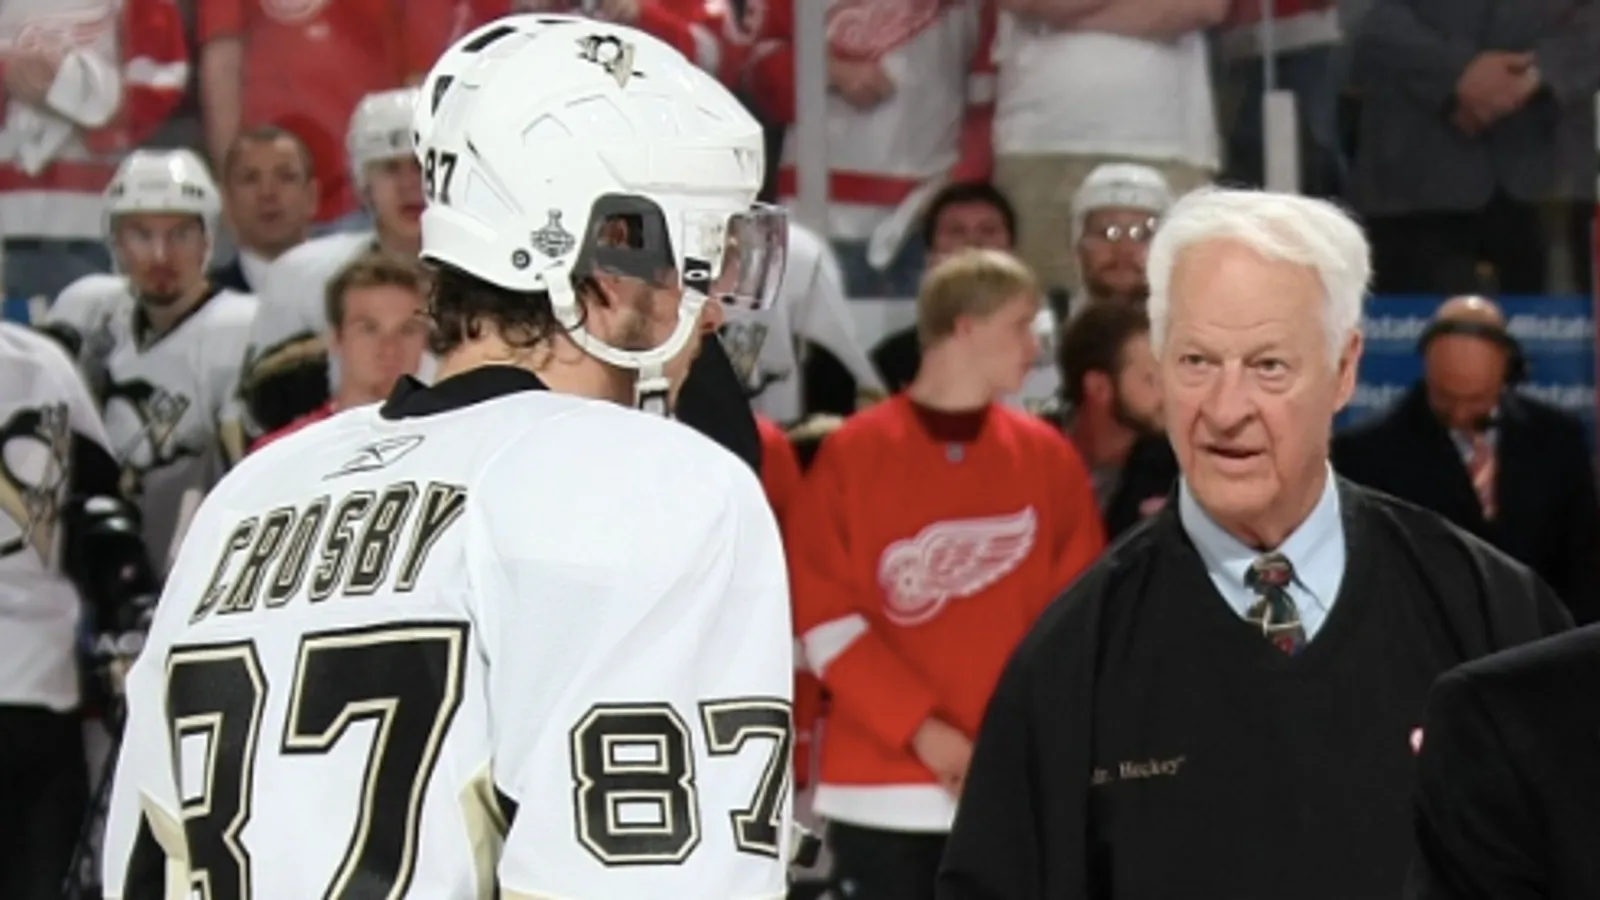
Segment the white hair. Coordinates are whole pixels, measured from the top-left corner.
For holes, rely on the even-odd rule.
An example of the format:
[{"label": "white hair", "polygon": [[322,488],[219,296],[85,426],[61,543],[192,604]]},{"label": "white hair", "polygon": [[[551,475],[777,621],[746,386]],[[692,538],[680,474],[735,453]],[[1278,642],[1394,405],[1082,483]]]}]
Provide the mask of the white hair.
[{"label": "white hair", "polygon": [[1350,215],[1332,203],[1298,195],[1252,190],[1201,188],[1181,198],[1165,216],[1149,247],[1147,269],[1150,291],[1148,303],[1152,345],[1159,352],[1164,345],[1171,306],[1171,280],[1178,257],[1191,246],[1219,240],[1235,241],[1266,258],[1313,268],[1324,290],[1324,326],[1331,362],[1335,364],[1350,335],[1358,330],[1371,273],[1370,246],[1363,231]]}]

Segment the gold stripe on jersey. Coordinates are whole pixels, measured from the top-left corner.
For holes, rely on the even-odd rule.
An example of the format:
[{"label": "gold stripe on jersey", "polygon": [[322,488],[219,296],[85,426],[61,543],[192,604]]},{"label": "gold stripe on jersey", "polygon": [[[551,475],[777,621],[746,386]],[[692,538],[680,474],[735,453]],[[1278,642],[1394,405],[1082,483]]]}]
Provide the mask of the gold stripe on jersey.
[{"label": "gold stripe on jersey", "polygon": [[493,900],[498,863],[509,826],[497,799],[489,764],[485,763],[469,780],[459,795],[464,823],[471,846],[480,900]]}]

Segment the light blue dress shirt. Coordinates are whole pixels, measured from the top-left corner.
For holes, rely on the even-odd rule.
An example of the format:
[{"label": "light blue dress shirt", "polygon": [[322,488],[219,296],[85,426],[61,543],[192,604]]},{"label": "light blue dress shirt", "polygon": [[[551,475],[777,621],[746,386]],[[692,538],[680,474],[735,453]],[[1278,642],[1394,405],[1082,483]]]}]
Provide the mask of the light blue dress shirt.
[{"label": "light blue dress shirt", "polygon": [[[1336,481],[1330,467],[1323,493],[1308,518],[1276,549],[1289,559],[1295,575],[1288,591],[1297,606],[1307,641],[1315,637],[1335,602],[1346,566],[1346,546]],[[1179,520],[1197,549],[1218,592],[1243,619],[1259,598],[1245,583],[1245,574],[1261,552],[1249,547],[1223,529],[1200,506],[1185,480],[1179,479]]]}]

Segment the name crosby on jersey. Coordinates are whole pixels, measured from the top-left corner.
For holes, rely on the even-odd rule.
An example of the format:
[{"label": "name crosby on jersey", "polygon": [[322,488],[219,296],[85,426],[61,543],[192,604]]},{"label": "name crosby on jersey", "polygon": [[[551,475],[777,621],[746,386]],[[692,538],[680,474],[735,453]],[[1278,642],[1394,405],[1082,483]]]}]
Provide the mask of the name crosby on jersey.
[{"label": "name crosby on jersey", "polygon": [[337,594],[348,597],[371,596],[387,581],[397,594],[412,591],[438,539],[462,517],[468,494],[462,485],[438,482],[422,485],[410,480],[395,482],[377,490],[359,490],[340,495],[324,493],[302,507],[286,506],[240,520],[231,530],[206,588],[190,620],[194,624],[213,614],[224,615],[281,607],[305,588],[310,603],[320,603]]}]

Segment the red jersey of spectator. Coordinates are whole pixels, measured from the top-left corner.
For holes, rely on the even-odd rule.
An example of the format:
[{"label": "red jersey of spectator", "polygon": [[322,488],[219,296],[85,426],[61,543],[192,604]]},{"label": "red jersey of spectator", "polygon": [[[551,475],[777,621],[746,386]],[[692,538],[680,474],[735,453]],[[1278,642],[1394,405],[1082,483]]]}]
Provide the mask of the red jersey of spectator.
[{"label": "red jersey of spectator", "polygon": [[785,431],[775,422],[759,414],[756,419],[763,450],[761,476],[763,487],[775,514],[781,518],[785,513],[801,480],[801,473],[796,453]]},{"label": "red jersey of spectator", "polygon": [[[769,502],[780,519],[784,516],[801,483],[802,475],[797,456],[788,436],[776,422],[758,415],[756,419],[762,443],[761,479]],[[803,655],[797,646],[795,657],[795,676],[793,710],[795,737],[793,760],[796,789],[807,787],[810,779],[815,731],[823,713],[824,697],[821,682],[806,669]]]},{"label": "red jersey of spectator", "polygon": [[241,130],[272,123],[296,132],[311,149],[321,190],[317,221],[329,221],[357,209],[358,201],[351,186],[345,148],[348,121],[357,103],[367,94],[402,86],[410,78],[420,79],[466,23],[464,9],[457,0],[199,0],[199,42],[237,36],[243,45],[240,97]]},{"label": "red jersey of spectator", "polygon": [[[0,201],[0,233],[9,238],[91,239],[103,233],[104,190],[125,154],[150,137],[180,105],[189,77],[189,55],[181,15],[172,0],[8,0],[0,5],[0,148]],[[18,110],[5,88],[4,77],[9,60],[38,53],[57,60],[57,71],[41,109]],[[68,136],[51,135],[56,126],[67,128]]]},{"label": "red jersey of spectator", "polygon": [[955,804],[911,750],[910,741],[924,721],[933,716],[974,737],[1003,664],[1039,614],[1104,548],[1103,528],[1086,467],[1065,438],[1041,420],[995,403],[981,413],[953,416],[920,410],[903,394],[857,414],[824,441],[788,514],[786,532],[795,601],[795,625],[811,669],[819,673],[831,696],[815,810],[824,817],[889,830],[939,831],[948,829]]},{"label": "red jersey of spectator", "polygon": [[296,432],[310,425],[331,417],[335,412],[331,401],[292,421],[277,430],[257,438],[250,446],[248,451],[252,453],[278,440]]}]

